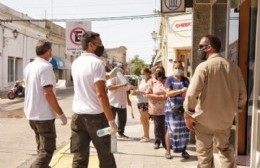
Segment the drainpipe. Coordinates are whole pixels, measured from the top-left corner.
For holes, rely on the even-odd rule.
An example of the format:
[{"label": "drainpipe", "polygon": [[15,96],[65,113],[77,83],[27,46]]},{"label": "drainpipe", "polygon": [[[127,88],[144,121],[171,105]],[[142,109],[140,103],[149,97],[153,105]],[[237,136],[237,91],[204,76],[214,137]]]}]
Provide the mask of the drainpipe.
[{"label": "drainpipe", "polygon": [[4,46],[4,26],[1,25],[1,22],[0,24],[0,62],[1,66],[0,71],[0,88],[4,87],[3,86],[4,80],[3,81],[4,77],[4,52],[3,54]]}]

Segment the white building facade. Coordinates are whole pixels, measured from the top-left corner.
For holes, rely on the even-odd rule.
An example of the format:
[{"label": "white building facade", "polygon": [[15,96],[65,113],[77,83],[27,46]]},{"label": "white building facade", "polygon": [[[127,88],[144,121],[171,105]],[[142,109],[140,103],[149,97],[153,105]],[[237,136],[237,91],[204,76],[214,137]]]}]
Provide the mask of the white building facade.
[{"label": "white building facade", "polygon": [[180,14],[172,16],[166,16],[162,17],[160,26],[159,35],[159,44],[156,55],[154,59],[154,65],[157,64],[161,63],[164,67],[166,72],[166,76],[172,75],[173,69],[173,62],[176,61],[180,61],[183,63],[185,70],[185,75],[189,76],[189,58],[192,46],[192,14],[190,13],[183,13],[185,14]]},{"label": "white building facade", "polygon": [[70,83],[70,61],[67,61],[65,57],[65,29],[53,23],[46,21],[36,22],[26,15],[22,13],[16,11],[0,3],[0,19],[1,17],[0,26],[0,90],[5,90],[17,80],[23,80],[23,70],[27,64],[33,60],[36,56],[35,49],[36,44],[39,39],[48,39],[52,44],[52,52],[54,56],[61,57],[56,61],[64,65],[62,68],[58,67],[54,69],[57,79],[62,79],[66,80]]}]

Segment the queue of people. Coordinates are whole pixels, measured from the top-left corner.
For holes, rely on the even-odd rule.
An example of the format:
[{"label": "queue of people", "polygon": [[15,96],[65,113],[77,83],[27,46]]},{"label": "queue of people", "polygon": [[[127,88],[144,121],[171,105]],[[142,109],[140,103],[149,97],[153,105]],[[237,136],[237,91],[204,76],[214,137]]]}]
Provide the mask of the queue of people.
[{"label": "queue of people", "polygon": [[[231,128],[235,112],[243,110],[246,100],[246,88],[239,67],[223,58],[219,53],[221,45],[220,40],[215,36],[210,35],[202,37],[199,46],[198,56],[204,61],[197,68],[190,83],[188,78],[183,76],[183,66],[181,62],[174,62],[172,75],[166,78],[163,66],[155,66],[151,71],[147,68],[142,69],[141,74],[142,79],[137,89],[125,83],[116,75],[116,71],[124,75],[124,66],[118,66],[110,74],[106,74],[104,64],[99,57],[105,52],[99,33],[88,31],[81,37],[81,44],[84,51],[72,64],[72,75],[74,83],[74,95],[72,107],[73,115],[71,121],[71,140],[70,151],[74,154],[72,167],[88,167],[89,158],[90,142],[93,142],[97,152],[101,168],[117,168],[115,159],[110,149],[110,135],[99,137],[96,135],[97,130],[109,127],[111,136],[117,134],[122,138],[129,138],[125,133],[125,128],[127,121],[127,105],[132,106],[129,97],[129,89],[137,98],[137,106],[140,113],[140,119],[143,129],[143,136],[140,140],[141,143],[150,142],[149,127],[149,117],[154,120],[154,150],[159,149],[161,144],[165,149],[165,159],[172,159],[171,152],[180,153],[185,160],[190,158],[186,148],[189,143],[190,131],[195,131],[198,168],[209,168],[214,167],[213,156],[213,137],[217,142],[217,147],[220,152],[220,159],[223,168],[231,168],[235,167],[233,146],[229,142]],[[38,155],[31,167],[48,167],[56,146],[55,117],[57,113],[63,125],[67,124],[67,119],[57,101],[55,94],[55,76],[49,61],[51,57],[51,43],[45,40],[39,40],[36,47],[37,58],[26,67],[24,76],[26,87],[25,106],[24,111],[31,127],[35,133]],[[118,120],[117,125],[115,121],[116,116]]]}]

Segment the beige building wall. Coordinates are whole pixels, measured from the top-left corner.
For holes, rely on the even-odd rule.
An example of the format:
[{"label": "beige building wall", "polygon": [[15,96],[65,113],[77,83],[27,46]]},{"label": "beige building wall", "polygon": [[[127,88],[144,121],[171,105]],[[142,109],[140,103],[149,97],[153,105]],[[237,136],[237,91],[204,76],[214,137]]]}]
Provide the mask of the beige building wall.
[{"label": "beige building wall", "polygon": [[121,64],[126,65],[126,54],[127,48],[124,46],[119,46],[121,47],[113,48],[107,48],[106,50],[107,60],[106,58],[107,62],[106,63],[107,67],[112,68],[119,63],[123,63]]}]

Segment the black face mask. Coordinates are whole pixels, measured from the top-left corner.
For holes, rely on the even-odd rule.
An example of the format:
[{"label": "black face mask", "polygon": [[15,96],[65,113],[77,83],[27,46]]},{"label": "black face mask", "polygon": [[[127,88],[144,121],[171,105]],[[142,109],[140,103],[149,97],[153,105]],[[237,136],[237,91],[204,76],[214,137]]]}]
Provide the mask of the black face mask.
[{"label": "black face mask", "polygon": [[104,51],[104,46],[102,45],[103,46],[98,46],[94,52],[98,57],[102,56],[102,55]]},{"label": "black face mask", "polygon": [[203,50],[198,49],[200,50],[198,50],[198,55],[199,59],[203,61],[207,59],[206,56],[207,53]]},{"label": "black face mask", "polygon": [[159,71],[155,73],[155,77],[158,78],[160,78],[161,76],[161,78],[165,76],[163,72],[161,71]]}]

